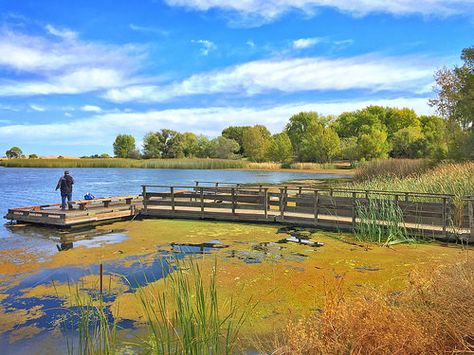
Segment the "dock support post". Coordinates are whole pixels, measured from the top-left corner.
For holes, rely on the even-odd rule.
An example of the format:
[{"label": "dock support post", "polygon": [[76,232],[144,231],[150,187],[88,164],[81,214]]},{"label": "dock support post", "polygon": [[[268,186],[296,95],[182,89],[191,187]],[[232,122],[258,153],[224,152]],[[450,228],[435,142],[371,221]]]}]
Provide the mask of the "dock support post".
[{"label": "dock support post", "polygon": [[175,212],[175,200],[174,187],[170,187],[171,203],[171,207],[173,212]]},{"label": "dock support post", "polygon": [[204,188],[200,187],[200,200],[201,214],[201,218],[204,219],[204,204],[203,189]]},{"label": "dock support post", "polygon": [[235,215],[236,203],[235,188],[232,187],[231,190],[232,207],[232,214]]},{"label": "dock support post", "polygon": [[302,186],[299,186],[298,189],[298,194],[301,195],[302,193]]},{"label": "dock support post", "polygon": [[268,188],[264,188],[264,202],[263,200],[264,218],[267,219],[268,217]]},{"label": "dock support post", "polygon": [[315,190],[314,193],[314,225],[317,226],[318,224],[319,205],[319,194],[318,190]]}]

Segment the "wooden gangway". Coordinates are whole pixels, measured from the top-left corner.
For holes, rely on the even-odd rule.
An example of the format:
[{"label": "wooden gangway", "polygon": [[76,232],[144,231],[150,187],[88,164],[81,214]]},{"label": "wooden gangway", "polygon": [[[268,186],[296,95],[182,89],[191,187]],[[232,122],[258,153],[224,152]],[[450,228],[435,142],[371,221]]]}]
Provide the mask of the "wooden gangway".
[{"label": "wooden gangway", "polygon": [[[264,185],[250,186],[234,183],[197,182],[193,185],[143,185],[141,196],[123,196],[87,201],[83,200],[74,202],[75,209],[71,211],[61,211],[59,204],[8,209],[6,218],[20,222],[66,227],[112,221],[118,218],[128,218],[139,215],[144,218],[173,218],[272,223],[321,228],[339,231],[354,231],[364,224],[374,224],[383,228],[396,224],[406,229],[409,235],[447,239],[452,237],[474,242],[474,197],[470,196],[460,200],[449,194],[439,194],[334,188],[309,188],[302,186],[272,186]],[[379,213],[385,209],[398,213],[395,220],[389,214]]]},{"label": "wooden gangway", "polygon": [[143,209],[141,215],[149,217],[207,219],[237,221],[278,223],[321,228],[344,231],[355,231],[361,223],[374,223],[387,226],[394,222],[392,217],[375,213],[377,220],[367,220],[371,218],[364,212],[374,208],[387,209],[394,207],[398,214],[399,222],[406,230],[409,235],[439,238],[455,237],[474,241],[473,197],[467,197],[461,201],[455,201],[454,195],[337,188],[322,188],[318,189],[289,186],[265,186],[249,187],[236,184],[226,185],[203,186],[197,183],[193,186],[142,185]]}]

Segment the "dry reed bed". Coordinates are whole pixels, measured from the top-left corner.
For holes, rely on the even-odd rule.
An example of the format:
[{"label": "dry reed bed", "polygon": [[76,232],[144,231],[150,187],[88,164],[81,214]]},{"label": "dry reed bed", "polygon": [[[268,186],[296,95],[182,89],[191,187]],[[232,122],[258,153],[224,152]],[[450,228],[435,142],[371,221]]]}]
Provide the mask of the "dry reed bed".
[{"label": "dry reed bed", "polygon": [[430,273],[412,272],[408,288],[404,292],[387,294],[376,291],[361,292],[357,297],[347,297],[342,292],[341,283],[327,291],[324,310],[309,317],[296,322],[288,321],[283,342],[273,354],[427,354],[468,353],[474,352],[474,261],[471,254],[466,251],[465,260],[456,265],[442,265]]}]

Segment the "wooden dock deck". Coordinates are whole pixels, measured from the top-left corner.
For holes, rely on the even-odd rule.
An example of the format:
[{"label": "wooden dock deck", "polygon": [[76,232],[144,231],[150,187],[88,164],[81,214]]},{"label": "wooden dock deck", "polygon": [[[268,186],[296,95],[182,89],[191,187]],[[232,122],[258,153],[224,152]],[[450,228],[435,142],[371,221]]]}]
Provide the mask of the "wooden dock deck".
[{"label": "wooden dock deck", "polygon": [[107,222],[132,216],[139,214],[143,207],[142,198],[139,196],[120,196],[100,199],[73,201],[73,210],[62,210],[60,204],[54,204],[16,208],[9,209],[5,218],[9,220],[14,220],[21,223],[27,223],[45,225],[60,227],[71,227],[85,225],[91,225],[96,223]]},{"label": "wooden dock deck", "polygon": [[[143,185],[141,196],[125,196],[87,201],[74,201],[75,210],[63,212],[58,204],[9,209],[6,218],[20,222],[66,227],[112,221],[116,219],[139,215],[145,218],[173,218],[272,223],[329,229],[339,231],[355,231],[362,225],[370,224],[388,228],[394,223],[406,229],[407,234],[442,239],[454,238],[474,242],[474,197],[467,197],[460,203],[452,195],[403,192],[327,188],[315,189],[287,186],[263,186],[251,187],[238,184],[223,184],[216,183],[211,186],[204,186],[197,183],[191,186]],[[384,209],[397,212],[396,223],[390,216],[383,213]],[[380,210],[371,218],[367,211]]]}]

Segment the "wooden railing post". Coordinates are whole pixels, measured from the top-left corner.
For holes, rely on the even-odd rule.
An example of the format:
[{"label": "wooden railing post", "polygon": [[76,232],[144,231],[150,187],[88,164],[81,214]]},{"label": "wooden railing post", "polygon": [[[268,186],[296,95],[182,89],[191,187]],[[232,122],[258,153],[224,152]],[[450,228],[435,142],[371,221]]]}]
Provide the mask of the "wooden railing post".
[{"label": "wooden railing post", "polygon": [[314,193],[314,223],[316,227],[318,224],[319,205],[319,194],[318,190],[315,190]]},{"label": "wooden railing post", "polygon": [[146,185],[142,185],[142,195],[144,211],[146,212],[147,211],[147,207],[148,201],[147,194]]},{"label": "wooden railing post", "polygon": [[356,227],[356,208],[357,194],[356,192],[352,192],[352,227],[354,231]]},{"label": "wooden railing post", "polygon": [[409,193],[407,192],[405,192],[405,202],[409,202]]},{"label": "wooden railing post", "polygon": [[175,212],[175,200],[174,187],[170,187],[171,203],[171,207],[173,212]]},{"label": "wooden railing post", "polygon": [[232,197],[231,196],[232,202],[232,214],[235,215],[236,204],[235,193],[235,188],[232,187],[231,189],[231,193]]},{"label": "wooden railing post", "polygon": [[468,201],[468,210],[469,218],[468,216],[469,221],[470,233],[470,242],[474,242],[474,199],[471,197]]},{"label": "wooden railing post", "polygon": [[284,220],[284,216],[285,204],[286,204],[285,199],[285,188],[280,188],[280,214],[281,220]]},{"label": "wooden railing post", "polygon": [[266,220],[268,216],[268,188],[264,188],[264,204],[263,202],[264,216]]},{"label": "wooden railing post", "polygon": [[301,195],[302,193],[302,186],[299,186],[298,189],[298,194]]},{"label": "wooden railing post", "polygon": [[203,198],[204,194],[203,187],[200,187],[200,201],[201,213],[201,217],[204,218],[204,196]]},{"label": "wooden railing post", "polygon": [[447,198],[445,197],[443,197],[442,217],[443,223],[443,234],[446,239],[447,236],[447,226],[448,222],[447,207]]},{"label": "wooden railing post", "polygon": [[262,184],[259,184],[259,193],[262,192],[262,188],[263,188]]}]

